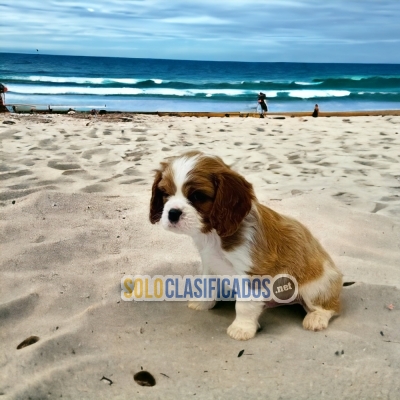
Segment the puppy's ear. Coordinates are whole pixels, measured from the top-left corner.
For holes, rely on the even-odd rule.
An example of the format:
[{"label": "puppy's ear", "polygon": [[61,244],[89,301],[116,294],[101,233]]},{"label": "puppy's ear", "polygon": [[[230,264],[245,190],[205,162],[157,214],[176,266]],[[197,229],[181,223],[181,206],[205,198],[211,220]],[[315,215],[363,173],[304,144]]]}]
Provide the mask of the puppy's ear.
[{"label": "puppy's ear", "polygon": [[216,194],[210,216],[210,221],[211,225],[217,232],[220,237],[227,237],[235,233],[238,229],[240,224],[251,209],[252,201],[254,197],[253,189],[251,184],[245,180],[242,176],[231,170],[227,170],[223,172],[214,175],[216,190]]},{"label": "puppy's ear", "polygon": [[152,194],[150,202],[150,209],[149,218],[151,223],[154,224],[159,221],[160,221],[164,206],[163,197],[162,193],[158,187],[158,185],[162,178],[162,171],[158,170],[157,169],[156,173],[152,188]]}]

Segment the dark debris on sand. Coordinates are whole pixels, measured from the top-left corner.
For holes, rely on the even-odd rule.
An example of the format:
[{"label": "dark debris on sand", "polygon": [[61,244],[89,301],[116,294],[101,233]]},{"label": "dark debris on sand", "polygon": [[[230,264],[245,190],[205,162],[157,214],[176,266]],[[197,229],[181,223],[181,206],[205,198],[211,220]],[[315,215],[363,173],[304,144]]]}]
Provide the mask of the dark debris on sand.
[{"label": "dark debris on sand", "polygon": [[70,115],[66,115],[64,116],[73,119],[81,119],[94,121],[99,120],[97,121],[118,122],[133,122],[135,118],[136,115],[135,115],[131,113],[117,113],[117,112],[93,115],[89,113],[78,113],[80,112]]}]

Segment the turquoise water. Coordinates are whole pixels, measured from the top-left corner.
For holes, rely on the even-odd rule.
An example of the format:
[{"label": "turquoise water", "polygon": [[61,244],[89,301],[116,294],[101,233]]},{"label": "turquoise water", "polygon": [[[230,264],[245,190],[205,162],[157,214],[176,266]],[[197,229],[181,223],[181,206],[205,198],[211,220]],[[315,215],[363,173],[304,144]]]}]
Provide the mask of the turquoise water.
[{"label": "turquoise water", "polygon": [[10,89],[6,94],[6,103],[48,106],[64,106],[79,109],[105,108],[109,110],[134,111],[254,111],[257,104],[257,93],[262,90],[267,95],[269,110],[274,112],[291,111],[311,111],[317,102],[322,111],[400,109],[400,64],[341,64],[221,62],[94,57],[62,56],[0,53],[0,80]]}]

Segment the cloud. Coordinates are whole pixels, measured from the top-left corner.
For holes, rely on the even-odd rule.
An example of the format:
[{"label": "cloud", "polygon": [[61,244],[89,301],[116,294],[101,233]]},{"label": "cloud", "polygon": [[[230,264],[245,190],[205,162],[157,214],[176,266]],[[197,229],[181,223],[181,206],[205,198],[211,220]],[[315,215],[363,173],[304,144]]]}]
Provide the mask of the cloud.
[{"label": "cloud", "polygon": [[[0,3],[1,24],[0,36],[8,39],[0,41],[0,51],[29,52],[39,47],[53,54],[100,55],[157,58],[211,59],[220,60],[257,61],[271,61],[400,62],[400,54],[397,50],[400,36],[400,2],[389,0],[338,0],[327,2],[312,0],[234,0],[226,1],[204,0],[172,0],[168,2],[159,0],[124,0],[70,1],[42,0],[38,2],[19,0],[18,4]],[[366,50],[370,46],[369,55]]]}]

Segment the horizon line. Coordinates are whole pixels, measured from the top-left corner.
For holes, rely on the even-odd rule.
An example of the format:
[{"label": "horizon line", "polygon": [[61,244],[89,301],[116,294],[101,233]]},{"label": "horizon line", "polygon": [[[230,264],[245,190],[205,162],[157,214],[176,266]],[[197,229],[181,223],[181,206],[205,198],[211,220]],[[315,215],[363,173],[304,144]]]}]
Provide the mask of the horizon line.
[{"label": "horizon line", "polygon": [[97,58],[112,58],[121,59],[144,60],[154,60],[177,61],[202,62],[215,63],[240,63],[247,64],[251,63],[256,64],[334,64],[357,65],[400,65],[400,63],[360,62],[320,62],[298,61],[293,62],[291,61],[250,61],[214,60],[186,59],[163,58],[143,57],[130,57],[108,56],[102,56],[61,54],[54,54],[35,52],[29,53],[19,52],[1,51],[0,49],[0,54],[13,54],[30,55],[49,56],[72,57]]}]

